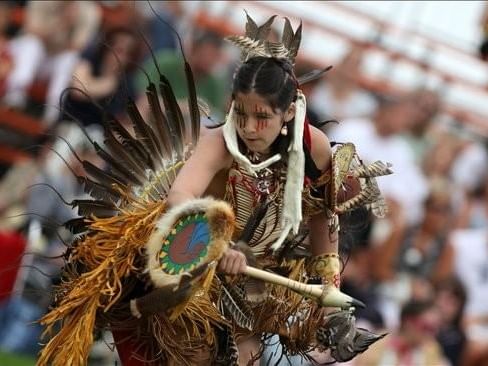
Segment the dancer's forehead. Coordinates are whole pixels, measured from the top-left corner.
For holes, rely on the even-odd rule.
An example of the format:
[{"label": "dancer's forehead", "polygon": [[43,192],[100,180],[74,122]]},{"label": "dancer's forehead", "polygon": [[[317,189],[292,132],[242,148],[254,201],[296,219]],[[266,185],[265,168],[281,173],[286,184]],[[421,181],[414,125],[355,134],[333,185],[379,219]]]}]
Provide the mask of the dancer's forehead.
[{"label": "dancer's forehead", "polygon": [[235,108],[241,111],[250,113],[259,111],[268,113],[272,115],[279,114],[279,109],[274,110],[267,99],[263,96],[253,91],[248,93],[244,93],[238,92],[235,96]]}]

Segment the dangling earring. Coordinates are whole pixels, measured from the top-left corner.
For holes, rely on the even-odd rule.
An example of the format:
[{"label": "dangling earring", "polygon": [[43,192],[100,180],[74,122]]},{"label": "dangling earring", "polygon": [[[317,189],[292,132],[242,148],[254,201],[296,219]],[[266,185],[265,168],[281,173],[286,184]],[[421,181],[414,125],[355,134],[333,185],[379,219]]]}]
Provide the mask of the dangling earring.
[{"label": "dangling earring", "polygon": [[280,134],[284,136],[286,136],[288,133],[288,128],[286,122],[281,129]]}]

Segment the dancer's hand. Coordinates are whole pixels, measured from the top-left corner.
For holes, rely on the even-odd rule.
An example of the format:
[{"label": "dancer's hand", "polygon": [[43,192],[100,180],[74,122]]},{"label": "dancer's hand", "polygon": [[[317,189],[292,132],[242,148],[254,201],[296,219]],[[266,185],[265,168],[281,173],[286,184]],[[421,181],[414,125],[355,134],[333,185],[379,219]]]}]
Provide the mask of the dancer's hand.
[{"label": "dancer's hand", "polygon": [[221,272],[228,274],[235,275],[244,272],[247,266],[246,259],[245,255],[241,252],[237,250],[232,249],[228,249],[220,260],[219,262],[218,269]]}]

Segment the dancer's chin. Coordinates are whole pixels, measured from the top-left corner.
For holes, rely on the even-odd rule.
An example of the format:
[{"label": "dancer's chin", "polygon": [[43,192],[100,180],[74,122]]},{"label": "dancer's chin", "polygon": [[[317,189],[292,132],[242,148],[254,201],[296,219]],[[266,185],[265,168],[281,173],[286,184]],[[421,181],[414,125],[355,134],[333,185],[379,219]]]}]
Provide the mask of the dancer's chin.
[{"label": "dancer's chin", "polygon": [[255,153],[265,154],[269,152],[269,146],[266,145],[263,140],[259,139],[244,139],[244,142],[247,148],[251,151]]}]

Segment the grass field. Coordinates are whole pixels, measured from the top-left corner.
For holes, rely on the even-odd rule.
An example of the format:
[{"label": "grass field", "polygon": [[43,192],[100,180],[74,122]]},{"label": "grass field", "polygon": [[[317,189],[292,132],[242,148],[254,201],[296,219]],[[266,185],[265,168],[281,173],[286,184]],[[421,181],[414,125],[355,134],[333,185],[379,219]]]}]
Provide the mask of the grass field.
[{"label": "grass field", "polygon": [[35,358],[7,353],[6,353],[0,351],[0,365],[5,366],[34,366],[36,361]]}]

